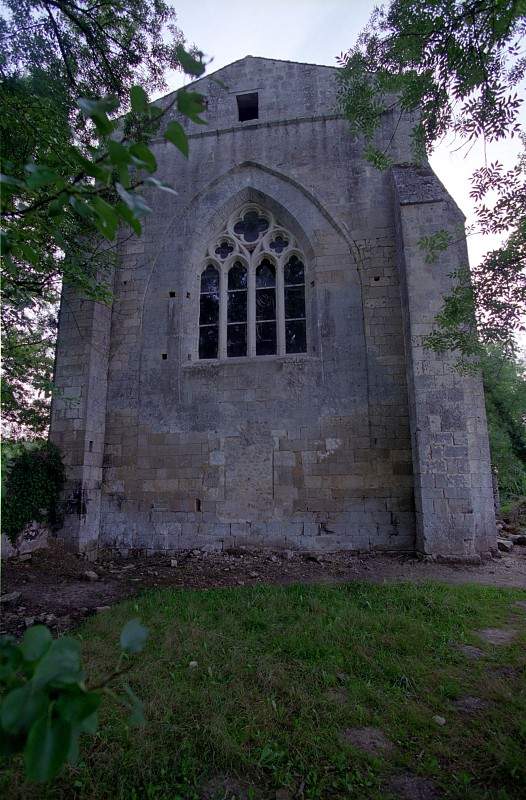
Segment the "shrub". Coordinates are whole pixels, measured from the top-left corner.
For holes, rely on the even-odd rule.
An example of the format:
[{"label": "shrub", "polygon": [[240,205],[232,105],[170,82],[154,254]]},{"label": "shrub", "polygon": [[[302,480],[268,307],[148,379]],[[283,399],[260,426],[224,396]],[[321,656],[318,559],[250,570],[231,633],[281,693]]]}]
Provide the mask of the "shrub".
[{"label": "shrub", "polygon": [[54,527],[60,522],[59,505],[59,497],[65,481],[65,472],[59,448],[47,440],[4,446],[2,470],[2,530],[13,543],[24,528],[30,521],[45,522]]}]

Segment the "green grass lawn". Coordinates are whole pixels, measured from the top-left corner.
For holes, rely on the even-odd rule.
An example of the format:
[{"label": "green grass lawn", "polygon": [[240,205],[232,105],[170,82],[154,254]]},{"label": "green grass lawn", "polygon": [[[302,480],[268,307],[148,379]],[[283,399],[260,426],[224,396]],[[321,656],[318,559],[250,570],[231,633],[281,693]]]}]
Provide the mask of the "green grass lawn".
[{"label": "green grass lawn", "polygon": [[[120,628],[135,615],[151,629],[148,646],[135,660],[129,682],[145,703],[146,727],[129,729],[119,709],[106,704],[97,738],[84,741],[82,762],[45,788],[24,783],[15,769],[4,773],[0,781],[0,795],[5,798],[115,798],[119,800],[167,800],[208,797],[202,788],[219,775],[252,787],[244,797],[275,799],[277,789],[289,789],[291,798],[392,798],[387,785],[391,776],[406,772],[432,779],[445,798],[525,798],[526,792],[526,614],[513,601],[526,598],[526,592],[470,586],[353,583],[342,586],[249,587],[193,591],[177,590],[152,591],[93,618],[80,629],[90,678],[109,673],[116,661]],[[344,731],[355,726],[378,726],[395,746],[388,755],[373,758],[345,741]],[[473,633],[478,628],[510,625],[520,633],[511,646],[493,646],[482,642]],[[471,715],[457,710],[453,701],[470,694],[488,702],[486,710]],[[454,643],[470,643],[485,650],[485,658],[473,661],[460,652]],[[437,714],[447,718],[442,728],[432,718]],[[219,790],[217,798],[233,797]]]}]

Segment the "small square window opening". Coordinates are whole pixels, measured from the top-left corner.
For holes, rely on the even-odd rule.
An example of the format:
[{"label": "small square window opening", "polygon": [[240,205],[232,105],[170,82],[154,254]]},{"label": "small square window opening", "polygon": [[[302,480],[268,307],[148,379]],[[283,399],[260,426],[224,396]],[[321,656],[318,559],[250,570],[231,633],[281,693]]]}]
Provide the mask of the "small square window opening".
[{"label": "small square window opening", "polygon": [[254,119],[258,119],[258,92],[239,95],[236,96],[238,108],[239,121],[246,121]]}]

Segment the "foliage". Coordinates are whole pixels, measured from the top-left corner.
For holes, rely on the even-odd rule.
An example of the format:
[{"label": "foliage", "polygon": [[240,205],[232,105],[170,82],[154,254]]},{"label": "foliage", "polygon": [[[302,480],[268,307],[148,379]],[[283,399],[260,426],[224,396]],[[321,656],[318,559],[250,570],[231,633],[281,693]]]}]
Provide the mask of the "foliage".
[{"label": "foliage", "polygon": [[[397,109],[400,120],[404,113],[414,114],[413,142],[415,160],[421,160],[430,149],[448,134],[454,134],[456,147],[470,146],[478,139],[491,142],[522,134],[518,118],[522,100],[516,90],[526,73],[526,59],[519,45],[526,32],[526,5],[524,0],[460,0],[391,0],[387,7],[377,8],[354,48],[341,56],[341,104],[355,134],[365,137],[365,157],[379,167],[390,166],[389,146],[379,150],[375,137],[386,112]],[[526,304],[526,154],[513,169],[505,171],[499,162],[483,165],[473,174],[471,195],[477,204],[475,232],[498,234],[507,238],[502,246],[488,253],[472,272],[470,287],[467,266],[457,274],[457,288],[446,301],[437,330],[427,343],[437,349],[457,349],[465,356],[482,353],[480,338],[483,344],[499,344],[509,354],[515,353],[515,333],[525,330],[523,317]],[[438,231],[438,242],[422,243],[436,253],[452,232]]]},{"label": "foliage", "polygon": [[526,384],[525,365],[521,362],[504,357],[502,353],[495,349],[488,349],[482,359],[482,368],[485,390],[486,406],[492,463],[497,468],[499,488],[503,499],[526,494]]},{"label": "foliage", "polygon": [[[63,281],[79,289],[86,297],[105,303],[111,298],[107,270],[113,263],[118,225],[128,225],[136,236],[141,234],[141,217],[150,211],[140,191],[148,187],[174,191],[155,178],[156,162],[147,144],[173,106],[191,121],[199,122],[204,99],[196,93],[179,90],[165,108],[149,102],[148,93],[164,88],[166,70],[178,67],[197,77],[205,71],[201,54],[186,53],[172,8],[162,0],[129,0],[73,3],[68,0],[9,0],[0,11],[0,41],[2,46],[0,96],[3,111],[0,122],[2,245],[3,324],[8,333],[4,346],[2,398],[5,422],[37,433],[45,428],[51,377],[56,305]],[[183,127],[173,120],[164,135],[186,156],[189,148]]]},{"label": "foliage", "polygon": [[124,686],[124,694],[119,697],[109,689],[109,684],[128,670],[121,666],[128,655],[140,652],[144,646],[149,632],[135,619],[126,624],[120,635],[121,654],[116,668],[105,680],[90,688],[85,685],[85,673],[81,668],[80,642],[70,636],[54,640],[47,627],[39,625],[28,628],[19,644],[11,637],[0,638],[0,755],[11,756],[23,752],[26,777],[34,781],[48,781],[56,775],[66,763],[75,764],[79,756],[79,741],[82,734],[95,735],[98,727],[98,711],[104,692],[118,698],[131,714],[130,721],[143,722],[142,705],[129,686]]},{"label": "foliage", "polygon": [[[123,623],[134,613],[149,628],[151,644],[127,677],[144,704],[146,723],[140,735],[124,731],[120,710],[109,703],[101,712],[100,737],[83,747],[83,761],[48,787],[28,787],[14,769],[0,777],[0,794],[32,800],[74,797],[80,800],[167,800],[241,796],[273,799],[279,791],[310,800],[387,800],[387,785],[394,774],[415,774],[432,780],[448,800],[519,800],[525,794],[524,727],[526,697],[521,685],[525,663],[526,621],[515,612],[513,625],[519,635],[511,647],[493,647],[478,639],[473,630],[507,624],[515,600],[526,598],[525,591],[470,585],[387,583],[379,585],[354,580],[340,585],[251,586],[197,590],[169,588],[146,592],[88,620],[80,629],[86,663],[97,675],[111,670],[112,645]],[[371,756],[352,746],[344,735],[347,728],[377,726],[395,745],[392,751]],[[454,701],[472,695],[488,702],[487,710],[477,715],[462,712]],[[468,660],[456,643],[477,645],[485,654],[477,662]],[[446,717],[447,725],[439,729],[432,719],[436,713]],[[230,780],[230,791],[222,788],[217,776]]]},{"label": "foliage", "polygon": [[17,537],[28,523],[34,521],[45,522],[53,526],[59,522],[59,496],[64,484],[65,476],[64,467],[59,449],[50,441],[37,441],[8,448],[8,460],[2,452],[2,531],[15,543]]}]

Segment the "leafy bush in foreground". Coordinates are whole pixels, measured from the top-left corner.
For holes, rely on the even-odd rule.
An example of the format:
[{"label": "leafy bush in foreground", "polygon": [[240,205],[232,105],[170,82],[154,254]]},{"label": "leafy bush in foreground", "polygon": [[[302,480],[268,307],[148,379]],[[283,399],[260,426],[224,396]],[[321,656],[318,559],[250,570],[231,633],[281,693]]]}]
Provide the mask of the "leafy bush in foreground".
[{"label": "leafy bush in foreground", "polygon": [[85,686],[85,674],[81,668],[80,645],[76,639],[65,637],[54,640],[47,627],[40,625],[27,629],[20,645],[11,637],[0,638],[0,756],[10,756],[23,752],[26,777],[35,781],[47,781],[56,775],[66,762],[73,764],[78,760],[80,734],[96,734],[98,723],[97,712],[104,693],[110,693],[127,707],[131,713],[130,722],[142,722],[142,704],[126,684],[120,697],[108,688],[109,683],[127,671],[127,666],[121,667],[123,660],[143,649],[149,632],[136,620],[131,620],[124,627],[120,636],[121,655],[115,670],[106,680],[91,688]]}]

